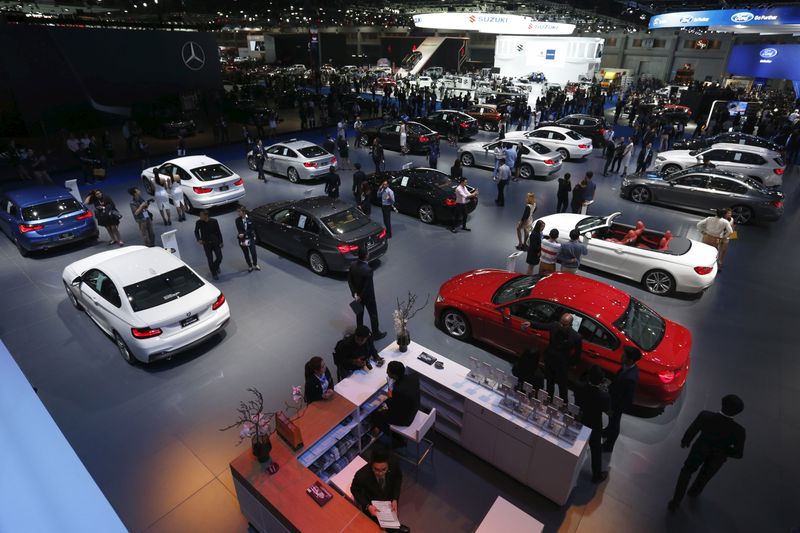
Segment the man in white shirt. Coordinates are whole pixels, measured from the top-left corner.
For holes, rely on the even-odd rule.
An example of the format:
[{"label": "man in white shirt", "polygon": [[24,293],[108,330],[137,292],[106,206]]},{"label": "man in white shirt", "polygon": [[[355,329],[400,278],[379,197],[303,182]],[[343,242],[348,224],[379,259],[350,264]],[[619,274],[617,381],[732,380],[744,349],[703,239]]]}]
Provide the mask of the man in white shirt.
[{"label": "man in white shirt", "polygon": [[562,245],[558,241],[559,231],[554,228],[550,230],[548,237],[542,240],[539,270],[540,275],[543,273],[556,272],[556,261]]},{"label": "man in white shirt", "polygon": [[702,242],[712,246],[719,250],[721,244],[724,240],[728,239],[733,231],[730,221],[725,218],[725,210],[718,210],[716,216],[708,217],[697,223],[697,228],[702,234]]},{"label": "man in white shirt", "polygon": [[478,195],[478,191],[476,188],[474,192],[470,193],[467,187],[467,178],[463,177],[459,180],[459,184],[455,190],[456,198],[455,213],[453,219],[451,230],[452,234],[457,232],[456,227],[459,221],[462,223],[461,229],[465,231],[471,231],[471,229],[466,226],[468,214],[467,209],[467,205],[472,198],[476,198]]},{"label": "man in white shirt", "polygon": [[504,206],[504,189],[508,184],[511,177],[511,172],[510,168],[506,163],[505,159],[501,159],[499,168],[497,172],[497,177],[496,177],[498,193],[495,203],[499,206]]},{"label": "man in white shirt", "polygon": [[494,148],[494,152],[495,164],[494,168],[493,179],[497,177],[498,172],[501,162],[504,158],[505,154],[505,151],[501,144],[500,143]]}]

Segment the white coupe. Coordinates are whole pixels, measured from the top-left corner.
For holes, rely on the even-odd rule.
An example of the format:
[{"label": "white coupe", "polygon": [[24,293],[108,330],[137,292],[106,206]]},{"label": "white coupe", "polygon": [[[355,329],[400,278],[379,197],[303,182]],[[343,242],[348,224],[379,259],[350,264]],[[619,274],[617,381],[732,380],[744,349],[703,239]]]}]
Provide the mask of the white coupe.
[{"label": "white coupe", "polygon": [[621,213],[617,212],[605,217],[563,213],[546,216],[540,219],[545,223],[544,235],[554,228],[559,230],[559,242],[569,241],[569,232],[575,228],[581,233],[581,241],[588,246],[588,254],[581,257],[581,265],[604,271],[642,283],[645,289],[654,294],[663,295],[674,292],[699,293],[711,286],[717,274],[717,249],[704,243],[673,235],[670,231],[656,231],[646,227],[641,220],[634,227],[614,221]]},{"label": "white coupe", "polygon": [[[170,160],[159,166],[148,168],[142,171],[141,178],[144,189],[149,194],[154,194],[155,188],[153,180],[155,168],[163,176],[179,176],[185,202],[190,210],[194,208],[203,209],[233,203],[245,196],[244,181],[240,176],[223,164],[209,157],[203,156],[186,156]],[[167,189],[170,200],[174,202],[171,191]]]},{"label": "white coupe", "polygon": [[114,250],[102,252],[70,264],[63,271],[62,278],[68,298],[77,309],[84,309],[91,319],[107,334],[113,338],[122,357],[131,364],[141,361],[146,363],[172,356],[197,344],[222,331],[230,320],[230,310],[223,294],[170,252],[159,247],[128,246]]}]

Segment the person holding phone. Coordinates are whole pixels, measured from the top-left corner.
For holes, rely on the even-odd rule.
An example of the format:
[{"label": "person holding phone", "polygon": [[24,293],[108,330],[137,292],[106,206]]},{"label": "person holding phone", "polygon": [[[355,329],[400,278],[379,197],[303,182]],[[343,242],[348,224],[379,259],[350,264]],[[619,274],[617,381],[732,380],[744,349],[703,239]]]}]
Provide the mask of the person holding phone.
[{"label": "person holding phone", "polygon": [[130,208],[134,219],[137,222],[141,236],[145,245],[151,247],[155,245],[155,237],[152,225],[153,215],[148,209],[153,199],[146,200],[141,196],[141,192],[138,188],[134,187],[127,190],[131,196]]},{"label": "person holding phone", "polygon": [[256,241],[257,239],[253,223],[248,214],[247,208],[241,205],[238,209],[239,216],[235,219],[235,224],[237,231],[237,238],[241,249],[248,267],[248,272],[255,270],[260,271],[261,269],[258,263],[256,247]]}]

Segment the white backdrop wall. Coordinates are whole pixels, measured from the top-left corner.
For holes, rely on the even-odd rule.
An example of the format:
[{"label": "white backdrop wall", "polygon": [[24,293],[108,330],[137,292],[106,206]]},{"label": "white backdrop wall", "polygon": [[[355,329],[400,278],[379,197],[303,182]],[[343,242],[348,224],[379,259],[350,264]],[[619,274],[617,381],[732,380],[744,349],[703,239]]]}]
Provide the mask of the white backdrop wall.
[{"label": "white backdrop wall", "polygon": [[500,69],[500,75],[508,77],[520,76],[533,72],[543,72],[548,81],[563,84],[569,81],[578,81],[580,76],[586,76],[590,78],[599,67],[602,54],[604,40],[599,38],[589,38],[567,37],[560,38],[550,37],[498,36],[495,45],[495,57],[494,66]]}]

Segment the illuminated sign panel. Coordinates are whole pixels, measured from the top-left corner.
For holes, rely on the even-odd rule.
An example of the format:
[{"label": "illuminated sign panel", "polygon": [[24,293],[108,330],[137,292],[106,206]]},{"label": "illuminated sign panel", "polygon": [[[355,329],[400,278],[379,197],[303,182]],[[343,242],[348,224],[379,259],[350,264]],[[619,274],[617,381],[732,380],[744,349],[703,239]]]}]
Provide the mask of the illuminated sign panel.
[{"label": "illuminated sign panel", "polygon": [[455,30],[476,31],[486,33],[525,35],[568,35],[573,33],[576,25],[534,20],[529,17],[505,14],[471,13],[431,13],[427,14],[417,14],[412,17],[416,27],[446,30]]},{"label": "illuminated sign panel", "polygon": [[774,45],[755,44],[753,45],[737,45],[733,47],[730,56],[727,71],[734,75],[749,76],[761,78],[773,78],[793,80],[800,80],[800,44]]},{"label": "illuminated sign panel", "polygon": [[800,24],[800,6],[787,6],[768,9],[761,8],[748,10],[740,9],[681,12],[658,15],[651,18],[649,24],[649,29],[696,27],[713,26],[728,26],[743,27],[773,25],[793,25]]}]

